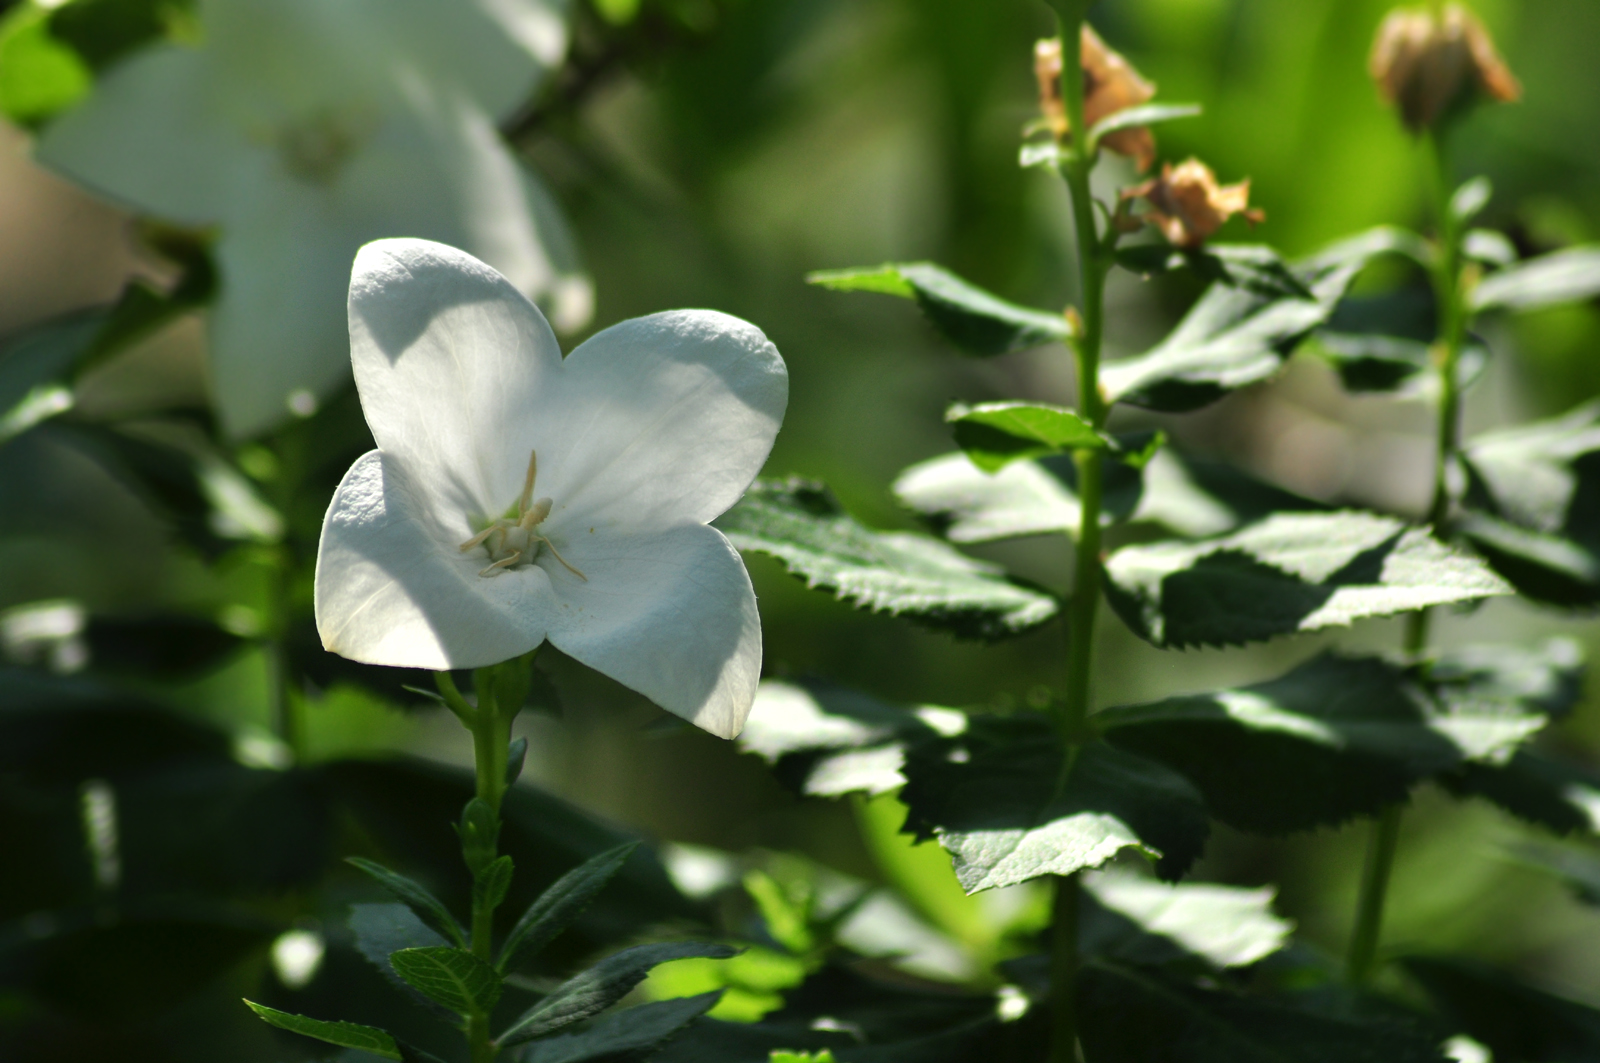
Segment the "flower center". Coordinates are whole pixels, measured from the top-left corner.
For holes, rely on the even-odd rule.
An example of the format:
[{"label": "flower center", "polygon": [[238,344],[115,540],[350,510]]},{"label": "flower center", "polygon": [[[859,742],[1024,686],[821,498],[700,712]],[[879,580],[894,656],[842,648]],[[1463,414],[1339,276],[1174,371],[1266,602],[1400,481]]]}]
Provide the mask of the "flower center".
[{"label": "flower center", "polygon": [[504,569],[532,564],[541,548],[547,549],[558,562],[587,583],[587,577],[562,557],[551,542],[537,531],[552,509],[553,501],[547,497],[533,500],[537,469],[536,452],[530,451],[530,459],[523,489],[514,514],[498,518],[458,548],[463,552],[482,546],[487,552],[492,563],[478,573],[480,577],[489,577]]},{"label": "flower center", "polygon": [[325,186],[331,184],[360,146],[368,139],[373,123],[361,111],[325,109],[302,117],[278,129],[274,141],[282,165],[293,176],[307,183]]}]

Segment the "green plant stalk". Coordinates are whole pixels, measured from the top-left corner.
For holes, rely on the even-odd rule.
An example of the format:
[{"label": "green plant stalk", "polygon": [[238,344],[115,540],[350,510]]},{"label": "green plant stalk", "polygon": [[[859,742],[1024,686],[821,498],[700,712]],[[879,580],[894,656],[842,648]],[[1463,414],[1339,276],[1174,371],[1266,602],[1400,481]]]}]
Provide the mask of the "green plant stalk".
[{"label": "green plant stalk", "polygon": [[[504,711],[496,703],[492,679],[493,669],[482,669],[475,674],[478,706],[471,706],[460,693],[449,673],[436,673],[436,684],[447,705],[473,736],[475,768],[475,797],[486,802],[498,817],[505,792],[511,728],[516,708]],[[478,891],[474,889],[471,919],[470,947],[473,954],[486,963],[493,964],[493,907],[481,903]],[[472,1063],[492,1063],[498,1053],[490,1029],[490,1014],[475,1011],[467,1017],[466,1033]]]},{"label": "green plant stalk", "polygon": [[[1089,181],[1095,158],[1084,151],[1086,134],[1080,44],[1083,15],[1081,6],[1061,5],[1062,97],[1076,145],[1062,171],[1071,195],[1080,274],[1079,315],[1082,323],[1075,347],[1079,411],[1097,428],[1103,427],[1108,412],[1102,398],[1098,374],[1102,329],[1106,255],[1097,235]],[[1067,674],[1059,722],[1067,749],[1062,784],[1087,736],[1093,659],[1093,636],[1100,595],[1100,522],[1103,490],[1101,454],[1085,448],[1074,453],[1080,508],[1080,523],[1076,538],[1073,591],[1068,613]],[[1078,875],[1057,877],[1053,909],[1051,977],[1052,1063],[1074,1063],[1077,1059],[1077,1015],[1075,992],[1078,969]]]},{"label": "green plant stalk", "polygon": [[[1461,423],[1459,364],[1466,333],[1467,313],[1461,285],[1462,267],[1461,228],[1452,211],[1449,172],[1443,146],[1437,134],[1429,134],[1430,182],[1439,230],[1437,254],[1431,277],[1438,309],[1438,333],[1433,350],[1440,388],[1434,487],[1426,522],[1439,533],[1449,515],[1450,501],[1449,473],[1460,451]],[[1355,923],[1349,946],[1346,975],[1349,984],[1362,985],[1374,970],[1382,924],[1383,911],[1399,838],[1402,809],[1397,805],[1385,809],[1373,824],[1362,878]],[[1409,614],[1403,649],[1412,659],[1427,650],[1431,612],[1425,609]]]}]

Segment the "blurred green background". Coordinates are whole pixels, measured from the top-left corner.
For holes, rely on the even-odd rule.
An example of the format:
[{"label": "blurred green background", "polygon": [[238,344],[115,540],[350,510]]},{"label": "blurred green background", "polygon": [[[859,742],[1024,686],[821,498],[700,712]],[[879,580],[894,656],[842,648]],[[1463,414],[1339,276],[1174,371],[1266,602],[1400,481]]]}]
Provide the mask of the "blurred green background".
[{"label": "blurred green background", "polygon": [[[1071,401],[1070,362],[1064,349],[1042,349],[977,363],[954,354],[902,301],[808,289],[807,270],[929,258],[1016,302],[1061,308],[1072,294],[1065,193],[1053,175],[1015,165],[1021,129],[1036,112],[1030,46],[1053,25],[1043,3],[921,0],[650,0],[585,3],[576,12],[575,71],[517,133],[516,146],[548,178],[572,220],[598,292],[594,328],[667,307],[707,306],[748,318],[773,338],[791,368],[792,404],[766,474],[824,479],[861,518],[879,526],[910,526],[886,490],[903,466],[953,449],[941,419],[947,401],[1017,397]],[[1421,153],[1378,99],[1364,66],[1386,0],[1101,0],[1092,21],[1172,102],[1201,101],[1204,117],[1161,127],[1163,158],[1202,157],[1224,182],[1247,178],[1268,219],[1256,235],[1295,255],[1356,229],[1390,221],[1426,228]],[[729,849],[796,848],[850,875],[879,877],[847,806],[795,800],[730,745],[681,726],[610,682],[547,650],[539,662],[559,693],[560,711],[523,720],[532,748],[528,776],[582,806],[661,839]],[[182,548],[129,492],[73,449],[31,434],[0,450],[0,609],[65,597],[111,615],[164,607],[229,618],[243,631],[260,608],[262,568],[246,549],[210,570]],[[1484,220],[1530,252],[1600,236],[1600,89],[1592,67],[1600,10],[1593,0],[1477,0],[1526,96],[1473,114],[1453,143],[1458,176],[1487,173],[1497,194]],[[1600,1005],[1600,918],[1508,854],[1516,829],[1496,811],[1423,792],[1406,822],[1386,938],[1489,956]],[[1431,425],[1421,404],[1344,394],[1327,368],[1303,353],[1279,379],[1193,415],[1153,420],[1195,450],[1228,458],[1303,493],[1417,515],[1431,492]],[[811,594],[765,559],[752,558],[771,675],[821,675],[904,702],[1012,707],[1061,682],[1062,634],[1058,625],[994,648],[954,641]],[[0,133],[0,335],[114,295],[135,262],[125,217],[29,166],[22,132]],[[1499,359],[1468,400],[1468,432],[1559,411],[1600,393],[1600,313],[1593,304],[1532,315],[1490,337]],[[1281,883],[1281,907],[1312,941],[1336,950],[1344,939],[1366,832],[1358,828],[1270,842],[1217,833],[1199,875],[1238,884]],[[1154,652],[1107,620],[1097,698],[1104,704],[1273,675],[1328,644],[1395,648],[1399,627],[1385,623],[1243,651]],[[471,747],[454,721],[335,685],[304,704],[309,751],[319,757],[401,750],[466,764]],[[150,416],[203,395],[202,331],[185,320],[97,373],[81,400],[89,410]],[[238,729],[268,727],[264,661],[247,652],[212,673],[155,689],[155,696]],[[1122,273],[1110,289],[1112,358],[1150,345],[1198,293],[1184,280],[1143,282]],[[1600,650],[1593,623],[1499,602],[1440,624],[1442,642],[1569,633]],[[979,549],[1055,586],[1066,581],[1068,556],[1058,541]],[[1588,704],[1549,741],[1592,761],[1600,752],[1600,715]],[[289,518],[316,525],[320,507]]]}]

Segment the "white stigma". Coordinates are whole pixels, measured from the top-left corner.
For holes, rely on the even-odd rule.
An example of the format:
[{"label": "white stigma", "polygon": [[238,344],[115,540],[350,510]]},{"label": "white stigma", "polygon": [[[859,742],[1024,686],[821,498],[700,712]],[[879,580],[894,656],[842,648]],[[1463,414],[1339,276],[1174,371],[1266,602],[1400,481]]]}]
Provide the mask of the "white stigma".
[{"label": "white stigma", "polygon": [[503,517],[495,520],[479,533],[459,546],[462,553],[481,545],[486,549],[492,563],[478,573],[482,577],[488,577],[503,569],[532,563],[541,547],[545,548],[561,565],[586,582],[588,577],[564,559],[546,537],[535,531],[551,513],[553,499],[546,497],[534,500],[533,495],[537,472],[537,453],[530,450],[530,459],[523,489],[518,501],[516,517]]}]

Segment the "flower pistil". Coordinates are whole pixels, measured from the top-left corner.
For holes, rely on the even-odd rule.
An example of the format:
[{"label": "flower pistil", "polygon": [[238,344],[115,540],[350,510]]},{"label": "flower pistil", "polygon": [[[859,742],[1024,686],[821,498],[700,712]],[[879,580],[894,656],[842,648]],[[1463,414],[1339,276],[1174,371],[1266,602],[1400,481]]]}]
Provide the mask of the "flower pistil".
[{"label": "flower pistil", "polygon": [[536,531],[552,511],[553,499],[546,497],[537,499],[533,497],[537,473],[537,454],[532,449],[524,486],[516,507],[515,515],[498,518],[458,547],[464,553],[481,545],[488,553],[492,563],[478,573],[480,577],[488,577],[500,570],[533,563],[540,547],[546,548],[555,559],[572,573],[587,583],[587,576],[561,556],[549,539]]}]

